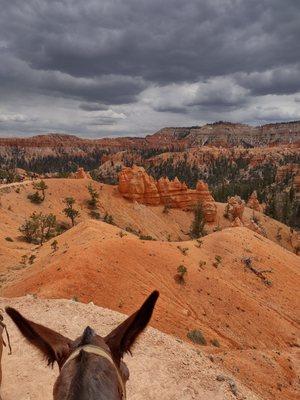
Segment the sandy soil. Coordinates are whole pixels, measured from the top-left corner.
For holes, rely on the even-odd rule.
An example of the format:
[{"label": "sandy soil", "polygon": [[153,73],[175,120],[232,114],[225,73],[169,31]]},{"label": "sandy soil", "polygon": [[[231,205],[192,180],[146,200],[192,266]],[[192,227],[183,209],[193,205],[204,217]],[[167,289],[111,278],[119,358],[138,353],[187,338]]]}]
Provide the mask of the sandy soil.
[{"label": "sandy soil", "polygon": [[[12,298],[29,293],[45,298],[73,298],[86,303],[91,301],[100,306],[127,313],[133,312],[151,290],[160,289],[161,297],[151,324],[160,330],[186,341],[188,331],[200,328],[207,341],[207,346],[200,346],[201,350],[213,358],[215,364],[227,370],[264,399],[297,400],[299,392],[299,379],[297,375],[297,351],[299,353],[299,298],[295,295],[299,289],[299,258],[278,244],[275,237],[279,223],[262,215],[268,235],[272,241],[246,228],[227,228],[204,237],[201,241],[169,242],[165,238],[185,239],[192,218],[190,214],[179,210],[173,210],[168,214],[163,214],[161,207],[147,207],[127,202],[116,193],[114,187],[105,186],[101,192],[101,211],[110,213],[119,227],[89,219],[86,205],[88,180],[46,180],[49,187],[45,202],[40,206],[32,205],[26,197],[32,188],[21,186],[19,193],[10,188],[8,193],[2,193],[0,201],[0,273],[1,294]],[[18,227],[35,210],[53,212],[62,220],[63,198],[71,195],[76,199],[81,214],[78,225],[58,237],[58,250],[53,252],[49,243],[39,247],[20,241]],[[161,241],[145,241],[119,228],[129,227],[156,238]],[[176,283],[174,277],[179,265],[186,266],[187,272],[184,286]],[[218,204],[221,227],[229,223],[222,217],[224,205]],[[33,264],[20,262],[23,255],[36,257]],[[283,225],[282,242],[288,244],[288,228]],[[252,272],[245,264],[246,257],[251,259]],[[211,342],[218,340],[220,348],[213,346]],[[250,218],[252,211],[247,209],[244,214]],[[261,278],[253,271],[262,272]],[[11,237],[13,241],[6,241],[5,237]]]},{"label": "sandy soil", "polygon": [[[172,400],[176,398],[182,400],[200,399],[205,400],[230,400],[237,399],[258,400],[262,398],[254,394],[230,374],[219,368],[203,353],[177,340],[154,329],[148,329],[140,338],[133,352],[133,357],[126,356],[125,360],[130,370],[130,379],[127,385],[128,393],[128,399],[135,400]],[[0,299],[1,308],[8,304],[14,306],[30,318],[59,331],[63,334],[71,338],[79,336],[87,325],[91,325],[99,334],[105,335],[126,317],[121,314],[89,304],[87,305],[65,300],[36,300],[30,297],[15,299]],[[8,356],[5,350],[2,365],[4,377],[2,390],[3,400],[46,400],[52,398],[52,387],[58,372],[57,366],[52,370],[48,368],[40,355],[25,341],[8,317],[6,319],[12,339],[13,354]],[[237,388],[237,396],[233,395],[230,384]]]},{"label": "sandy soil", "polygon": [[[92,182],[95,188],[100,190],[100,212],[103,216],[106,212],[113,216],[115,224],[123,229],[131,229],[144,235],[149,235],[156,239],[166,241],[189,240],[188,235],[193,217],[192,213],[174,209],[167,214],[163,213],[163,206],[152,207],[141,205],[127,201],[120,196],[115,186],[105,185],[86,179],[47,179],[48,188],[45,201],[39,205],[32,204],[27,198],[28,194],[33,192],[32,184],[28,182],[0,188],[0,217],[3,222],[0,226],[0,247],[4,235],[17,239],[19,235],[18,228],[33,211],[41,211],[45,213],[54,213],[61,221],[67,221],[62,211],[64,207],[63,199],[68,196],[75,197],[80,214],[79,222],[90,218],[86,203],[89,197],[87,189],[87,185]],[[256,211],[255,216],[260,220],[267,233],[267,238],[292,251],[290,241],[290,231],[288,227]],[[229,227],[231,222],[223,217],[225,204],[217,203],[218,209],[218,215],[216,223],[206,225],[207,232],[212,232],[218,223],[222,227]],[[246,225],[253,216],[253,210],[246,207],[244,214],[244,221]],[[278,240],[277,235],[278,227],[282,238]]]},{"label": "sandy soil", "polygon": [[[243,382],[250,382],[252,387],[260,393],[270,392],[269,398],[281,398],[281,391],[276,387],[279,381],[287,397],[293,400],[297,389],[296,372],[294,365],[288,361],[290,353],[296,351],[299,328],[297,324],[298,310],[295,306],[295,294],[299,285],[299,258],[281,247],[245,228],[230,228],[204,237],[199,249],[197,242],[180,242],[176,243],[143,241],[130,234],[121,237],[119,228],[100,222],[90,220],[79,224],[58,238],[58,252],[52,252],[49,243],[34,252],[36,259],[33,265],[27,265],[8,274],[2,294],[13,297],[29,293],[46,298],[74,298],[84,302],[93,302],[104,307],[131,313],[149,291],[159,289],[161,293],[161,299],[151,324],[163,331],[186,340],[188,331],[199,328],[207,340],[209,349],[214,349],[210,342],[217,338],[221,347],[215,351],[223,353],[217,360],[236,373]],[[271,271],[263,274],[271,281],[271,286],[266,285],[260,278],[246,268],[243,262],[244,257],[251,257],[254,267],[260,271]],[[183,286],[176,283],[174,278],[178,265],[186,265],[188,272]],[[265,363],[271,363],[275,366],[271,374]],[[216,268],[214,264],[219,254],[222,260]]]}]

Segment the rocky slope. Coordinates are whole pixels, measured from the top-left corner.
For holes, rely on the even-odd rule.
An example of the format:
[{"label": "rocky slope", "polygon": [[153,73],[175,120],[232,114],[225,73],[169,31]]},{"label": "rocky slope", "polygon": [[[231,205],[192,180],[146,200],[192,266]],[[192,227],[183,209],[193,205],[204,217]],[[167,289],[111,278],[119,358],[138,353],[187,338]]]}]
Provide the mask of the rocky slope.
[{"label": "rocky slope", "polygon": [[[187,333],[200,328],[208,344],[200,348],[213,355],[214,364],[223,366],[264,399],[296,399],[297,386],[295,357],[297,353],[297,338],[300,332],[297,326],[297,312],[294,301],[299,282],[298,257],[245,228],[230,228],[204,237],[201,244],[193,242],[166,243],[140,240],[131,234],[121,235],[119,228],[97,221],[86,221],[58,237],[58,250],[54,253],[48,242],[41,248],[30,251],[37,257],[32,265],[28,264],[20,270],[11,272],[2,291],[3,295],[13,297],[30,293],[37,297],[73,299],[84,302],[92,302],[105,307],[130,313],[149,291],[156,287],[162,294],[151,325],[188,342]],[[185,265],[188,271],[183,285],[179,285],[174,278],[179,265]],[[251,259],[251,264],[246,264],[245,259]],[[212,342],[221,347],[215,349]]]},{"label": "rocky slope", "polygon": [[[100,193],[99,204],[99,212],[102,218],[106,215],[111,216],[114,224],[119,227],[140,236],[149,236],[156,240],[169,241],[188,240],[194,213],[175,208],[164,212],[164,205],[148,206],[125,200],[116,186],[102,184],[88,179],[46,179],[47,188],[45,201],[39,205],[32,204],[26,196],[34,192],[31,181],[0,186],[0,242],[4,247],[3,253],[8,251],[15,253],[14,257],[5,261],[5,265],[11,261],[13,267],[16,260],[21,258],[18,254],[27,249],[29,244],[19,241],[20,233],[18,229],[24,221],[35,211],[40,211],[44,213],[54,213],[61,222],[68,223],[67,219],[62,211],[65,206],[63,202],[64,198],[71,196],[76,200],[76,208],[80,210],[79,222],[84,221],[91,218],[87,203],[89,196],[87,187],[90,183]],[[285,225],[257,211],[244,206],[243,219],[244,226],[250,225],[253,217],[260,222],[266,232],[267,238],[294,252],[294,247],[291,243],[290,229]],[[205,228],[208,232],[232,226],[232,221],[224,217],[226,203],[216,203],[217,211],[215,222],[206,224]],[[8,242],[5,237],[10,237],[14,242]]]},{"label": "rocky slope", "polygon": [[[296,400],[298,391],[296,358],[298,342],[297,309],[295,305],[295,296],[299,283],[298,257],[281,246],[289,247],[289,228],[243,205],[244,209],[242,218],[245,224],[249,223],[254,212],[267,231],[267,238],[244,226],[232,227],[230,219],[223,218],[226,204],[217,203],[218,223],[205,224],[210,234],[197,241],[186,240],[193,214],[176,208],[164,214],[162,206],[147,206],[124,200],[116,187],[92,182],[100,193],[100,215],[111,215],[116,226],[90,219],[87,203],[89,179],[47,179],[46,201],[39,205],[32,204],[26,196],[32,192],[32,182],[27,182],[0,187],[0,247],[1,295],[12,297],[28,294],[44,298],[65,298],[83,302],[88,302],[130,314],[148,293],[156,287],[162,294],[151,325],[188,343],[187,334],[195,329],[201,330],[206,340],[207,346],[196,345],[198,349],[208,354],[213,364],[230,372],[238,382],[245,384],[260,398]],[[46,243],[42,247],[22,241],[18,228],[33,211],[52,212],[62,221],[67,222],[61,211],[64,207],[63,197],[73,196],[80,213],[77,225],[57,237],[56,250],[51,245],[52,240]],[[182,286],[178,282],[177,275],[179,266],[184,266],[187,270]],[[160,240],[143,240],[147,235]],[[221,388],[228,387],[228,381],[224,380]],[[277,233],[280,226],[280,241]],[[177,241],[179,237],[187,241]]]}]

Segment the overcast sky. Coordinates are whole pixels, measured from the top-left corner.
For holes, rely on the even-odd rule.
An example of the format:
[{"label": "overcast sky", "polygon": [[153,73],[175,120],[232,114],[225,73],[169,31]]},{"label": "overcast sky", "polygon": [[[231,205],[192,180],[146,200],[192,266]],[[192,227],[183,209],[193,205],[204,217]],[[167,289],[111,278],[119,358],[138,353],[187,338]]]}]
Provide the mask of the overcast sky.
[{"label": "overcast sky", "polygon": [[25,135],[48,132],[66,132],[88,137],[120,135],[143,135],[154,132],[164,126],[182,126],[197,125],[220,120],[226,120],[256,124],[300,119],[300,0],[50,0],[0,0],[0,136]]}]

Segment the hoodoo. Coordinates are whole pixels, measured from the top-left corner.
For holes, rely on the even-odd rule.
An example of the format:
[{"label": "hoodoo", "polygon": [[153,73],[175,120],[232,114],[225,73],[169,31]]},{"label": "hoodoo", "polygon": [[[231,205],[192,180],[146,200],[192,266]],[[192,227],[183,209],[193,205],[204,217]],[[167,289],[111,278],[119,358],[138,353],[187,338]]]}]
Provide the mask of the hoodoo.
[{"label": "hoodoo", "polygon": [[259,212],[263,211],[262,208],[261,204],[260,204],[257,196],[257,192],[255,191],[253,191],[249,198],[247,203],[247,207],[248,207],[254,210]]},{"label": "hoodoo", "polygon": [[198,202],[202,203],[204,215],[206,222],[214,222],[216,218],[217,208],[214,200],[208,188],[208,185],[202,181],[198,181],[195,190],[189,189],[185,182],[180,182],[177,177],[172,181],[165,177],[161,178],[157,181],[145,171],[144,167],[133,166],[132,168],[128,167],[124,168],[119,174],[119,181],[118,188],[123,197],[130,200],[147,205],[165,205],[171,208],[178,208],[188,210],[192,209]]}]

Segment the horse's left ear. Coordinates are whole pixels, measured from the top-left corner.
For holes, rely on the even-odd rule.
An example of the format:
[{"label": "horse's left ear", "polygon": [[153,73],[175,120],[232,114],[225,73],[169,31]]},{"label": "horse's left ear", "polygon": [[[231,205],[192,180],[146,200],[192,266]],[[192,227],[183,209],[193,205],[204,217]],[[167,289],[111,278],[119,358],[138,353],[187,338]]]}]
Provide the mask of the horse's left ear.
[{"label": "horse's left ear", "polygon": [[18,327],[20,331],[30,343],[40,350],[40,351],[47,359],[49,365],[53,365],[56,360],[60,368],[65,358],[69,355],[72,342],[71,340],[56,332],[44,326],[38,324],[25,318],[15,309],[10,307],[6,307],[6,311],[7,313]]},{"label": "horse's left ear", "polygon": [[146,300],[139,310],[134,313],[109,334],[105,339],[106,342],[110,349],[115,360],[119,363],[125,352],[129,352],[132,346],[141,332],[145,329],[148,324],[150,320],[157,300],[159,296],[159,291],[154,291]]}]

